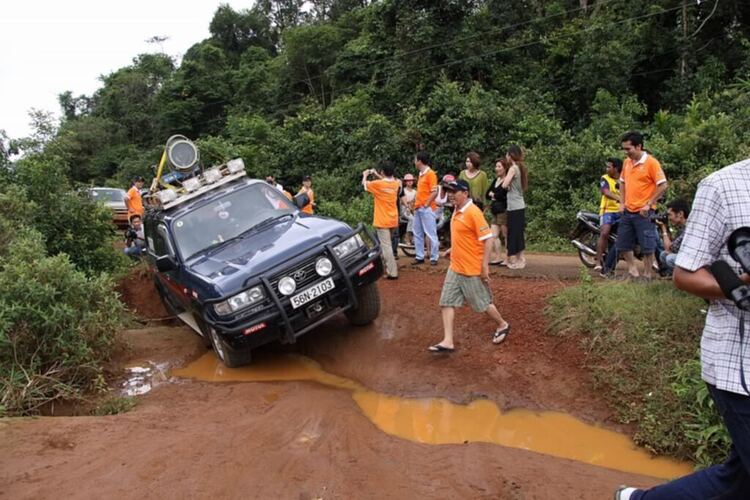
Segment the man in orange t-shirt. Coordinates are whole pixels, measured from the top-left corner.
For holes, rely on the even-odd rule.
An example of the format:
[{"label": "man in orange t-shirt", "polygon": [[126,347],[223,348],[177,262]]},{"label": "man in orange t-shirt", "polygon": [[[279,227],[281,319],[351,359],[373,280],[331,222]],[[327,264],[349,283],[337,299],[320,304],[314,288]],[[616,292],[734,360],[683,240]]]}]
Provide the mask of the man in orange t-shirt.
[{"label": "man in orange t-shirt", "polygon": [[419,176],[417,184],[417,191],[414,205],[415,209],[414,213],[413,232],[416,256],[413,264],[418,265],[424,263],[425,251],[425,236],[429,237],[430,247],[430,261],[433,266],[437,264],[439,253],[439,243],[437,235],[437,218],[436,213],[437,205],[435,201],[438,191],[437,175],[430,167],[430,158],[426,152],[420,151],[415,156],[414,163],[419,172]]},{"label": "man in orange t-shirt", "polygon": [[656,203],[668,187],[667,180],[658,160],[643,150],[643,136],[638,132],[629,132],[621,138],[622,148],[628,157],[624,161],[619,181],[621,201],[620,210],[622,214],[619,225],[617,241],[617,249],[625,258],[630,276],[636,278],[639,274],[633,254],[636,241],[640,247],[644,265],[644,277],[649,280],[652,276],[652,270],[658,235],[653,218]]},{"label": "man in orange t-shirt", "polygon": [[140,192],[144,184],[144,179],[140,176],[136,176],[133,181],[131,188],[127,192],[124,198],[128,213],[128,219],[130,222],[132,215],[137,215],[143,218],[144,214],[144,209]]},{"label": "man in orange t-shirt", "polygon": [[504,341],[510,329],[509,323],[505,321],[492,301],[492,296],[489,287],[489,260],[492,248],[492,233],[483,213],[472,201],[469,195],[469,184],[463,180],[458,180],[445,185],[451,202],[455,208],[451,221],[451,248],[446,251],[444,256],[450,255],[450,264],[442,290],[440,300],[444,331],[443,341],[428,348],[432,353],[450,352],[454,351],[453,332],[455,309],[463,306],[465,300],[477,312],[486,312],[498,325],[492,336],[493,343],[498,344]]},{"label": "man in orange t-shirt", "polygon": [[[362,183],[365,190],[373,195],[374,201],[374,216],[373,223],[380,243],[382,255],[386,269],[387,279],[398,279],[398,270],[393,251],[392,240],[393,232],[398,226],[399,219],[397,203],[400,184],[394,177],[394,168],[392,163],[384,161],[380,168],[380,174],[370,168],[362,172]],[[371,174],[379,178],[373,181],[367,181]]]}]

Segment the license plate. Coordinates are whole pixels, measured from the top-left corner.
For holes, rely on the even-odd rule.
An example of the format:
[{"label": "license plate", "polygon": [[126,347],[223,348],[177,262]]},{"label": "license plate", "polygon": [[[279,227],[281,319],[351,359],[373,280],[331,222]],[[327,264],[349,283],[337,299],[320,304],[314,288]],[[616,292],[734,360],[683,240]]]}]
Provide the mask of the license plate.
[{"label": "license plate", "polygon": [[329,278],[310,287],[296,295],[291,297],[291,303],[293,308],[295,309],[311,301],[335,288],[333,278]]}]

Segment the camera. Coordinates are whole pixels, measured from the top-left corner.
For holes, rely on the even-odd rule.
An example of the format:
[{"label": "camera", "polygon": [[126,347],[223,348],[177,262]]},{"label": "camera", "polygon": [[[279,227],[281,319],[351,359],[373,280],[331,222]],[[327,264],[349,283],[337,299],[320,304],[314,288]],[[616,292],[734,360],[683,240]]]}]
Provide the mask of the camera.
[{"label": "camera", "polygon": [[669,221],[667,213],[654,213],[649,216],[650,220],[655,223],[660,222],[666,225]]}]

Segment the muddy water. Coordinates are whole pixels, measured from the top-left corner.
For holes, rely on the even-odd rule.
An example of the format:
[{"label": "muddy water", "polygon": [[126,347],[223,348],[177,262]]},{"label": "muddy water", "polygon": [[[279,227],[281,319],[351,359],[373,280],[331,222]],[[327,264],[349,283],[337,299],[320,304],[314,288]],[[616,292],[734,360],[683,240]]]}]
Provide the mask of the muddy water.
[{"label": "muddy water", "polygon": [[318,364],[308,358],[297,356],[287,356],[260,362],[241,369],[228,369],[209,352],[185,368],[172,371],[172,375],[214,382],[245,381],[295,381],[306,380],[353,392],[352,397],[364,414],[382,431],[412,441],[429,444],[456,444],[470,442],[485,442],[523,449],[609,468],[661,478],[671,478],[692,472],[692,465],[663,458],[653,458],[644,450],[637,448],[630,439],[621,434],[588,424],[562,413],[515,410],[503,412],[491,401],[479,400],[466,405],[459,405],[442,398],[424,399],[399,398],[373,392],[354,381],[325,372]]}]

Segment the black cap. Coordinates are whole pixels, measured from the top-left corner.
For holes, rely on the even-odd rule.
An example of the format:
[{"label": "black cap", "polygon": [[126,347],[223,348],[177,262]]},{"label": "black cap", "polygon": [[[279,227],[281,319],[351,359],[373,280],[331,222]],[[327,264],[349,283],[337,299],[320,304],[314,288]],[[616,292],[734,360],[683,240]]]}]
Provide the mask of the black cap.
[{"label": "black cap", "polygon": [[133,182],[139,182],[144,181],[144,178],[141,176],[138,175],[134,177]]},{"label": "black cap", "polygon": [[464,180],[460,179],[455,181],[444,184],[445,189],[452,191],[462,191],[469,192],[469,184]]}]

